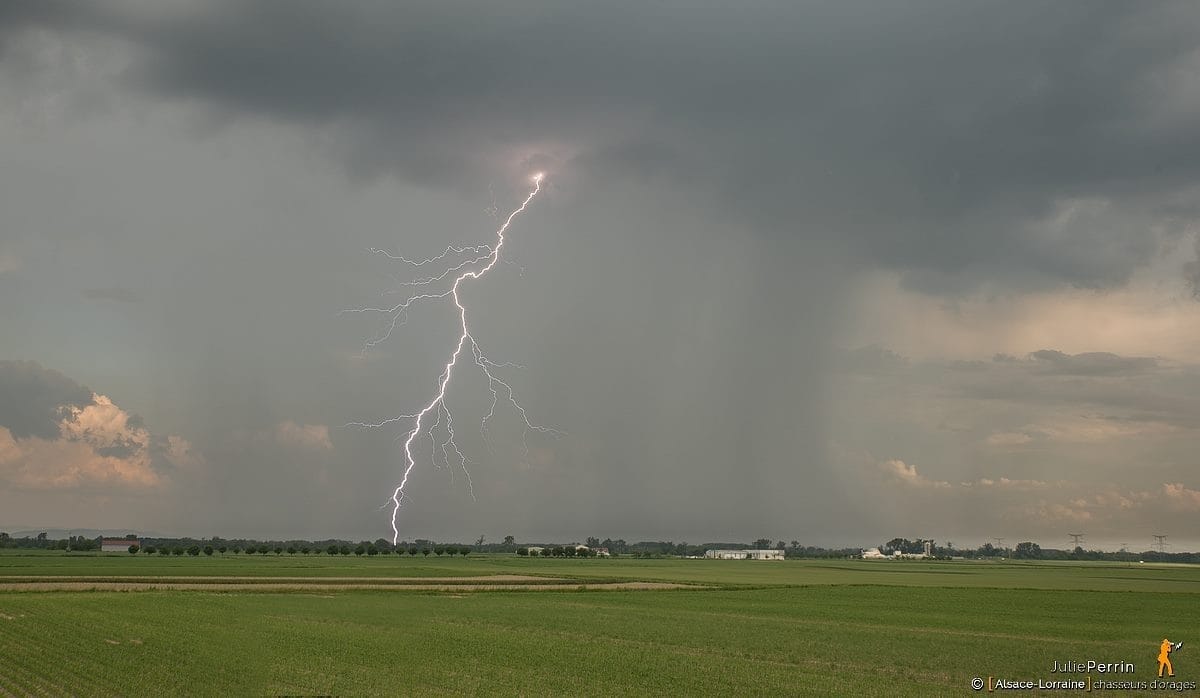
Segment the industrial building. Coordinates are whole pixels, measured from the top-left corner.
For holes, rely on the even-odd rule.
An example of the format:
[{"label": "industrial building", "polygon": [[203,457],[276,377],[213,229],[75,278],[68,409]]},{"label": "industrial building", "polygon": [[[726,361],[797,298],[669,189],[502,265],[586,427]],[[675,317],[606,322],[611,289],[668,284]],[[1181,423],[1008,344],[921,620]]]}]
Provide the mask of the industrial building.
[{"label": "industrial building", "polygon": [[705,550],[705,558],[712,559],[742,559],[765,560],[784,560],[784,551],[775,549],[771,549],[757,550],[753,549],[747,550],[714,550]]}]

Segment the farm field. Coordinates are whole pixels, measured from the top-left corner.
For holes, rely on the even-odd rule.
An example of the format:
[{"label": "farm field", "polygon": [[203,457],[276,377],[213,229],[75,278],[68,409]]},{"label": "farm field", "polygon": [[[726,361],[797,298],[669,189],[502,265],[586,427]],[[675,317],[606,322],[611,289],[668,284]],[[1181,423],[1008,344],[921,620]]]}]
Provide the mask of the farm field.
[{"label": "farm field", "polygon": [[[1189,634],[1200,625],[1200,567],[1148,565],[886,561],[525,560],[511,556],[472,556],[465,559],[228,556],[224,559],[9,553],[0,555],[0,587],[27,578],[90,579],[253,578],[261,582],[229,591],[0,591],[0,695],[473,694],[598,695],[963,695],[973,677],[1001,676],[1018,680],[1082,678],[1049,673],[1053,661],[1127,661],[1136,664],[1136,674],[1109,677],[1152,681],[1161,637],[1196,642]],[[556,590],[418,591],[397,579],[462,579],[497,575],[552,581]],[[668,590],[579,590],[581,582],[672,582],[705,587]],[[1200,666],[1187,647],[1173,657],[1178,681],[1196,681]],[[268,592],[261,581],[286,577],[322,582],[321,588]],[[341,578],[378,580],[380,588],[351,590]]]}]

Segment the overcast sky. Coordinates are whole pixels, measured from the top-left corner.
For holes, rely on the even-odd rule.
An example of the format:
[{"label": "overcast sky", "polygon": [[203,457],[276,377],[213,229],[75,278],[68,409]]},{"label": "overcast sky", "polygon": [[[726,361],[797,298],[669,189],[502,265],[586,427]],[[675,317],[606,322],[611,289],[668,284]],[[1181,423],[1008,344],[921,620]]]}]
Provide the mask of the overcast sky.
[{"label": "overcast sky", "polygon": [[423,260],[451,247],[493,244],[499,222],[529,194],[531,173],[547,172],[542,191],[510,227],[498,266],[462,288],[474,336],[514,390],[533,422],[566,434],[523,434],[519,415],[501,402],[484,443],[478,425],[492,398],[480,370],[461,364],[446,394],[470,477],[422,434],[398,525],[401,538],[575,540],[588,536],[704,542],[768,538],[822,545],[873,545],[898,535],[976,546],[993,537],[1063,548],[1080,531],[1088,545],[1147,549],[1160,532],[1181,549],[1200,547],[1200,8],[1191,3],[837,2],[727,4],[692,2],[54,2],[17,0],[0,6],[0,527],[114,528],[205,536],[390,538],[389,498],[403,471],[405,419],[372,431],[343,426],[413,413],[428,403],[457,336],[453,304],[439,299],[420,306],[378,346],[389,317],[339,311],[397,303],[424,272],[371,249]]}]

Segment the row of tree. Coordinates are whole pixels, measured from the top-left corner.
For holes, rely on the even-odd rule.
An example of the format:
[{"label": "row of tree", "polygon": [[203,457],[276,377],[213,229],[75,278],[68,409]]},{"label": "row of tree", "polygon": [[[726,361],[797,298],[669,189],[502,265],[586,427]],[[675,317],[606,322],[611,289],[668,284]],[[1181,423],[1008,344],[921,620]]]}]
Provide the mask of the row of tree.
[{"label": "row of tree", "polygon": [[[355,542],[337,539],[319,540],[262,541],[251,539],[142,538],[127,534],[133,552],[164,555],[267,554],[389,555],[466,555],[472,552],[513,553],[528,555],[530,547],[541,547],[545,556],[573,556],[576,545],[517,543],[514,536],[505,536],[500,543],[486,543],[484,536],[479,536],[474,545],[438,543],[425,538],[394,544],[385,539]],[[1000,547],[987,543],[977,548],[960,549],[947,542],[944,546],[931,539],[894,538],[878,546],[882,553],[921,554],[928,542],[936,558],[961,557],[976,559],[1003,558],[1058,560],[1134,561],[1200,563],[1200,552],[1116,551],[1084,550],[1081,546],[1070,550],[1043,548],[1031,541],[1024,541],[1011,548]],[[645,541],[630,543],[622,539],[587,537],[585,543],[590,550],[607,549],[610,554],[638,557],[701,557],[707,549],[779,549],[789,558],[834,558],[857,557],[861,549],[806,546],[795,540],[789,543],[762,538],[749,542],[691,544],[671,541]],[[101,537],[71,536],[53,540],[45,532],[32,536],[14,537],[0,531],[0,548],[43,549],[73,551],[92,551],[100,549]]]},{"label": "row of tree", "polygon": [[595,557],[597,554],[597,550],[586,547],[579,547],[572,545],[567,546],[551,546],[531,549],[526,547],[518,547],[515,553],[520,556],[567,557]]},{"label": "row of tree", "polygon": [[440,545],[420,548],[413,546],[406,548],[381,549],[372,543],[361,543],[353,547],[347,544],[330,544],[323,549],[306,544],[289,546],[262,544],[230,547],[224,544],[216,546],[209,544],[202,546],[195,544],[186,547],[182,545],[159,545],[145,544],[144,550],[137,544],[131,544],[127,551],[132,554],[142,552],[146,554],[175,555],[188,554],[194,556],[232,553],[239,554],[281,555],[285,552],[290,555],[302,554],[307,555],[311,554],[344,555],[371,556],[394,553],[401,556],[406,553],[410,556],[435,554],[439,556],[446,555],[468,555],[472,549],[467,546],[448,546]]},{"label": "row of tree", "polygon": [[1078,560],[1127,562],[1131,561],[1200,563],[1200,552],[1169,553],[1158,551],[1145,551],[1137,553],[1123,549],[1116,551],[1086,550],[1080,546],[1070,549],[1043,548],[1033,541],[1022,541],[1012,548],[996,546],[988,542],[977,548],[956,549],[951,542],[941,547],[934,540],[895,538],[880,546],[880,551],[889,555],[896,551],[911,554],[923,553],[926,541],[930,544],[934,556],[940,558],[960,557],[970,559],[991,559],[1004,558],[1038,560]]}]

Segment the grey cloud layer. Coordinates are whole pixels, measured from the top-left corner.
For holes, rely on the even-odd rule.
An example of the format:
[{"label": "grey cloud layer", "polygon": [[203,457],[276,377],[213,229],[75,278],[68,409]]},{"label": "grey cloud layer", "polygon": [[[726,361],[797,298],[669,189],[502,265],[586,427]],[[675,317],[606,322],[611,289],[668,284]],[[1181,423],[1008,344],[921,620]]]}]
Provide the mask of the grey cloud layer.
[{"label": "grey cloud layer", "polygon": [[333,6],[320,2],[186,4],[175,12],[109,11],[67,20],[41,9],[42,24],[92,25],[133,42],[139,56],[124,76],[125,84],[159,97],[198,99],[228,113],[325,128],[355,171],[394,171],[419,182],[452,182],[478,190],[516,153],[540,163],[564,145],[574,169],[608,178],[661,175],[737,220],[753,220],[768,234],[837,242],[855,255],[909,272],[908,283],[930,290],[969,288],[988,280],[1104,287],[1120,283],[1184,230],[1196,207],[1183,193],[1197,183],[1200,128],[1195,105],[1177,96],[1193,90],[1200,10],[1183,4],[1057,3],[1052,6],[934,2],[894,4],[786,3],[724,8],[688,3],[447,3]]},{"label": "grey cloud layer", "polygon": [[14,437],[21,438],[32,436],[50,439],[59,437],[59,423],[64,416],[63,411],[64,406],[84,406],[92,403],[92,391],[56,371],[45,369],[33,361],[0,361],[0,426],[8,428]]}]

